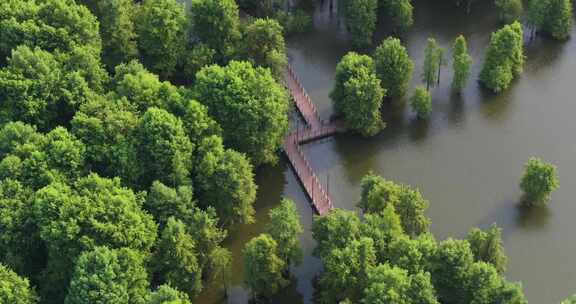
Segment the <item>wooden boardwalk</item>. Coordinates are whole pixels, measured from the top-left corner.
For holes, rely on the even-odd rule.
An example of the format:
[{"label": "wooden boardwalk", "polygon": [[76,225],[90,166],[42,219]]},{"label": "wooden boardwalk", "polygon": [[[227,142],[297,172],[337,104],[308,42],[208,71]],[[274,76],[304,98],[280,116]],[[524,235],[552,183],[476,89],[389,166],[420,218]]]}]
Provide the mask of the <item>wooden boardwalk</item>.
[{"label": "wooden boardwalk", "polygon": [[289,64],[284,76],[285,83],[299,112],[307,125],[288,134],[284,140],[283,148],[286,155],[315,210],[320,215],[324,215],[332,209],[333,205],[329,195],[324,188],[305,156],[300,145],[309,142],[326,137],[345,130],[344,126],[338,121],[325,122],[320,118],[315,107]]}]

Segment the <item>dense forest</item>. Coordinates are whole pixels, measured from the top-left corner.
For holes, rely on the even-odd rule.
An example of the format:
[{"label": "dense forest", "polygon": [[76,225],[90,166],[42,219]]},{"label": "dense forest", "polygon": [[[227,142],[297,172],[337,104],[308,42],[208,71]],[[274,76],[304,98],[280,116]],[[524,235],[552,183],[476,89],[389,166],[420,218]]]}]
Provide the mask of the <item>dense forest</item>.
[{"label": "dense forest", "polygon": [[[253,223],[257,190],[253,172],[260,166],[277,164],[283,139],[288,131],[291,99],[281,80],[287,63],[285,36],[307,31],[312,22],[309,12],[313,1],[246,0],[193,0],[186,6],[174,0],[5,0],[0,2],[0,304],[78,303],[191,304],[207,285],[227,291],[232,254],[222,243],[238,223]],[[417,190],[370,174],[363,179],[359,213],[335,209],[326,216],[314,218],[313,235],[317,243],[314,253],[325,266],[316,283],[318,303],[501,303],[526,304],[521,285],[505,280],[506,260],[499,228],[473,229],[466,239],[437,241],[429,230],[430,222],[425,213],[428,203]],[[387,38],[369,55],[351,52],[338,64],[336,81],[331,97],[349,129],[367,137],[385,128],[379,113],[383,100],[406,95],[414,66],[399,38]],[[243,252],[247,287],[256,301],[264,301],[290,282],[290,267],[303,259],[298,237],[303,229],[294,203],[286,198],[270,211],[267,232],[247,242]],[[505,25],[492,35],[480,81],[493,92],[505,90],[522,71],[522,52],[521,1],[499,0],[496,4]],[[377,14],[386,13],[398,35],[413,25],[411,1],[349,0],[336,4],[356,47],[371,45]],[[531,0],[527,13],[531,30],[563,40],[570,36],[572,5],[570,0]],[[426,49],[426,72],[409,103],[423,120],[432,112],[429,91],[434,86],[447,57],[431,38]],[[552,167],[534,158],[528,163],[522,186],[528,201],[543,203],[558,184]],[[457,37],[452,50],[455,91],[462,89],[468,81],[471,62],[465,38]],[[459,4],[464,12],[473,8],[471,0]]]}]

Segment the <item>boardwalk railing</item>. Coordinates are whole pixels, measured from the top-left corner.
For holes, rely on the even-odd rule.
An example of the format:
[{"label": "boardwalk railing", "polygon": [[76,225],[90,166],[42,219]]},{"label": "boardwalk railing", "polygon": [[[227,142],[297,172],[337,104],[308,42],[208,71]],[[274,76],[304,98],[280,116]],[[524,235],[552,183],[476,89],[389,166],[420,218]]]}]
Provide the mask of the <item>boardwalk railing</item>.
[{"label": "boardwalk railing", "polygon": [[283,147],[286,154],[314,208],[319,215],[324,215],[332,209],[333,205],[328,193],[324,189],[319,179],[312,168],[301,148],[301,144],[329,136],[345,129],[337,121],[326,123],[320,117],[315,107],[294,71],[292,67],[288,65],[285,75],[285,84],[293,98],[296,107],[306,122],[306,128],[299,128],[287,136],[284,141]]}]

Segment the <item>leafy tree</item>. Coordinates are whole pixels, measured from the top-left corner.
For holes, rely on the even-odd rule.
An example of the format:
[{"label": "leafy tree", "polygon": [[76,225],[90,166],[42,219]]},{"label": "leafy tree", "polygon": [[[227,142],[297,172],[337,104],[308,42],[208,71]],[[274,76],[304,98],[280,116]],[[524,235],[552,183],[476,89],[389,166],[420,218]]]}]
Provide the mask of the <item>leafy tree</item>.
[{"label": "leafy tree", "polygon": [[382,260],[387,261],[390,265],[397,266],[408,271],[408,273],[412,275],[429,271],[432,265],[431,260],[435,255],[438,246],[433,236],[429,234],[423,234],[417,238],[413,239],[403,235],[399,235],[390,242],[387,254]]},{"label": "leafy tree", "polygon": [[193,100],[189,100],[184,107],[184,113],[180,116],[187,134],[193,145],[199,146],[204,139],[213,135],[221,136],[222,130],[220,126],[208,113],[208,108],[197,101]]},{"label": "leafy tree", "polygon": [[153,181],[158,180],[169,185],[183,185],[189,183],[189,171],[191,167],[191,154],[194,149],[187,136],[182,123],[179,119],[166,111],[156,108],[149,108],[143,116],[136,132],[138,140],[138,148],[139,160],[143,166],[143,176],[142,174],[140,185],[146,187],[152,184]]},{"label": "leafy tree", "polygon": [[101,49],[101,42],[98,22],[86,7],[69,0],[7,0],[0,3],[0,53],[0,67],[4,61],[17,46],[24,45],[33,48],[38,47],[46,51],[57,51],[67,52],[77,47],[83,47],[89,50],[92,55],[99,57]]},{"label": "leafy tree", "polygon": [[522,29],[520,23],[515,22],[506,26],[492,34],[486,56],[483,68],[480,74],[480,81],[488,88],[496,93],[508,88],[513,78],[518,76],[522,72],[524,60],[523,49],[523,38]]},{"label": "leafy tree", "polygon": [[428,202],[423,199],[419,191],[411,188],[408,186],[394,183],[374,174],[370,173],[363,178],[361,184],[362,191],[360,201],[357,205],[366,213],[379,213],[386,209],[387,206],[392,206],[395,213],[400,217],[403,231],[407,234],[411,236],[419,235],[428,231],[429,221],[424,213],[428,206]]},{"label": "leafy tree", "polygon": [[557,0],[530,0],[528,8],[528,21],[534,31],[538,30],[548,34],[554,38],[560,40],[566,40],[570,35],[572,24],[572,7],[573,5],[571,1]]},{"label": "leafy tree", "polygon": [[270,221],[267,227],[267,233],[278,243],[278,256],[285,261],[285,265],[298,264],[302,261],[302,250],[299,243],[299,237],[303,230],[300,221],[299,215],[294,202],[288,199],[283,199],[278,207],[273,208],[269,213]]},{"label": "leafy tree", "polygon": [[82,54],[62,55],[55,55],[37,48],[31,49],[26,46],[21,46],[14,49],[6,67],[0,70],[0,99],[5,100],[0,107],[0,118],[4,123],[18,120],[36,125],[40,130],[47,131],[59,125],[68,125],[70,120],[80,105],[91,99],[95,92],[101,84],[96,78],[93,83],[90,79],[100,77],[101,69],[98,63],[88,62],[90,56],[81,58]]},{"label": "leafy tree", "polygon": [[282,287],[288,283],[282,276],[282,273],[287,266],[283,260],[277,254],[277,243],[272,237],[266,234],[262,234],[247,242],[243,250],[244,267],[246,271],[245,279],[245,284],[249,287],[252,292],[254,297],[259,296],[270,296],[277,292]]},{"label": "leafy tree", "polygon": [[270,68],[275,76],[281,79],[287,63],[287,60],[282,26],[276,20],[270,19],[257,19],[245,27],[243,39],[245,54],[254,65],[266,67]]},{"label": "leafy tree", "polygon": [[228,294],[228,289],[230,284],[231,278],[231,271],[232,255],[230,251],[221,247],[219,247],[211,252],[210,259],[211,278],[215,286],[220,286],[224,291],[226,297]]},{"label": "leafy tree", "polygon": [[171,77],[175,71],[177,65],[180,61],[185,48],[186,38],[186,14],[183,5],[174,0],[144,0],[137,17],[136,28],[138,35],[138,45],[143,58],[143,62],[148,68],[157,73],[164,78]]},{"label": "leafy tree", "polygon": [[138,56],[137,36],[134,21],[136,8],[132,0],[103,0],[97,2],[97,14],[99,18],[100,28],[100,34],[102,38],[102,47],[103,49],[102,60],[110,69],[121,63],[130,61]]},{"label": "leafy tree", "polygon": [[38,302],[38,299],[35,293],[32,289],[27,279],[19,277],[16,273],[6,266],[0,263],[0,303],[25,304],[33,304]]},{"label": "leafy tree", "polygon": [[198,43],[191,48],[192,49],[187,49],[184,54],[183,65],[183,70],[184,74],[188,79],[191,83],[195,79],[196,73],[202,69],[205,66],[215,63],[216,51],[203,43]]},{"label": "leafy tree", "polygon": [[415,275],[409,275],[406,270],[386,264],[381,264],[369,271],[368,276],[368,285],[364,291],[362,303],[377,304],[393,303],[402,304],[410,304],[414,303],[425,304],[438,304],[432,284],[428,273],[419,273]]},{"label": "leafy tree", "polygon": [[143,256],[138,252],[128,248],[112,249],[105,247],[97,247],[90,251],[84,252],[78,259],[74,268],[74,271],[68,292],[64,304],[71,304],[97,303],[108,304],[117,303],[140,304],[145,304],[148,291],[148,283],[146,270],[143,264],[144,260]]},{"label": "leafy tree", "polygon": [[520,187],[523,192],[523,202],[528,205],[543,204],[547,202],[551,193],[560,186],[556,173],[556,167],[553,165],[545,162],[538,158],[533,157],[529,159],[524,168],[524,172],[520,183]]},{"label": "leafy tree", "polygon": [[506,23],[510,23],[519,20],[522,14],[523,10],[523,5],[521,0],[495,0],[495,4],[498,11],[499,18],[501,22]]},{"label": "leafy tree", "polygon": [[195,241],[190,234],[187,233],[185,224],[173,217],[169,217],[157,245],[157,250],[155,258],[155,270],[159,275],[161,281],[166,283],[188,293],[192,297],[196,296],[202,289],[202,270],[197,259]]},{"label": "leafy tree", "polygon": [[137,112],[131,104],[125,98],[117,100],[111,100],[107,97],[98,96],[82,105],[71,121],[72,133],[84,143],[86,147],[85,155],[86,161],[90,166],[91,170],[103,176],[110,177],[119,176],[126,185],[136,186],[142,169],[138,161],[136,146],[134,139],[136,130],[139,124],[139,117]]},{"label": "leafy tree", "polygon": [[335,104],[335,110],[339,113],[343,114],[345,122],[349,127],[365,136],[372,136],[379,132],[385,125],[381,120],[380,109],[385,91],[380,87],[380,81],[376,76],[372,59],[365,55],[359,55],[356,53],[352,52],[345,55],[337,66],[336,77],[337,81],[331,95]]},{"label": "leafy tree", "polygon": [[348,30],[352,37],[352,44],[358,48],[365,47],[371,44],[372,36],[376,26],[378,2],[377,0],[349,0],[351,1],[346,1],[344,10],[346,23]]},{"label": "leafy tree", "polygon": [[441,63],[440,50],[434,38],[428,38],[425,50],[425,54],[422,73],[421,75],[422,79],[426,84],[426,90],[429,90],[430,87],[434,87],[438,79],[439,67]]},{"label": "leafy tree", "polygon": [[226,145],[240,152],[247,154],[255,166],[265,163],[275,163],[277,159],[277,153],[288,127],[288,119],[289,101],[285,89],[277,83],[268,69],[253,66],[247,62],[232,61],[225,68],[215,65],[203,68],[197,75],[194,88],[195,98],[207,106],[210,114],[222,127],[224,141]]},{"label": "leafy tree", "polygon": [[222,222],[226,224],[230,224],[235,222],[252,223],[254,219],[254,211],[253,204],[256,198],[256,191],[257,187],[254,181],[253,167],[244,155],[233,150],[224,148],[219,137],[213,136],[205,139],[201,144],[199,148],[199,161],[196,167],[195,183],[197,186],[200,202],[206,205],[213,206]]},{"label": "leafy tree", "polygon": [[390,37],[384,40],[381,45],[377,47],[374,56],[375,67],[378,77],[381,81],[382,86],[386,91],[387,96],[394,97],[401,97],[405,94],[412,77],[413,63],[408,54],[406,49],[401,43],[399,39]]},{"label": "leafy tree", "polygon": [[173,288],[168,285],[164,284],[164,285],[159,286],[157,290],[151,292],[149,302],[148,300],[147,304],[191,304],[188,296],[184,293],[177,290]]},{"label": "leafy tree", "polygon": [[501,277],[492,265],[482,262],[478,262],[471,265],[466,274],[467,277],[464,286],[466,294],[467,303],[479,304],[480,303],[513,303],[526,304],[527,302],[519,285],[507,282]]},{"label": "leafy tree", "polygon": [[411,106],[413,111],[416,112],[418,119],[427,119],[430,115],[432,111],[432,101],[430,93],[422,86],[417,86],[411,98]]},{"label": "leafy tree", "polygon": [[506,257],[502,243],[501,229],[494,224],[486,231],[484,231],[477,228],[472,229],[468,234],[467,241],[469,242],[476,261],[482,261],[493,265],[500,275],[505,272],[506,268],[507,257]]},{"label": "leafy tree", "polygon": [[234,0],[192,0],[190,12],[191,24],[191,31],[201,42],[206,44],[210,48],[216,51],[217,55],[217,61],[221,61],[232,57],[236,52],[236,45],[241,36],[239,28],[239,12],[237,4]]},{"label": "leafy tree", "polygon": [[175,219],[187,221],[194,211],[195,203],[193,200],[193,196],[192,187],[188,186],[181,186],[176,189],[171,188],[158,181],[154,181],[150,189],[144,203],[145,208],[153,215],[156,222],[159,226],[160,230],[163,230],[170,217],[175,217]]},{"label": "leafy tree", "polygon": [[326,215],[322,217],[316,217],[313,222],[312,227],[312,234],[317,243],[317,245],[313,253],[316,256],[321,258],[329,254],[334,248],[344,248],[354,240],[359,238],[361,222],[357,216],[353,212],[340,209],[333,209]]},{"label": "leafy tree", "polygon": [[463,35],[459,35],[456,39],[453,45],[452,51],[453,57],[453,72],[454,70],[452,86],[456,91],[461,91],[465,86],[468,81],[470,75],[470,71],[472,64],[472,57],[469,55],[466,40]]},{"label": "leafy tree", "polygon": [[402,236],[403,236],[403,230],[400,218],[396,213],[393,206],[389,203],[381,212],[364,214],[364,219],[362,222],[360,227],[361,231],[360,233],[362,237],[367,237],[373,240],[374,248],[378,261],[383,261],[387,260],[391,253],[391,247],[394,241]]},{"label": "leafy tree", "polygon": [[407,31],[413,24],[413,6],[409,0],[383,0],[383,6],[386,12],[392,23],[394,29],[397,33],[401,33]]},{"label": "leafy tree", "polygon": [[449,238],[441,243],[439,245],[435,255],[432,259],[431,267],[432,281],[437,292],[440,303],[457,303],[463,299],[467,299],[466,292],[461,283],[466,282],[468,269],[473,263],[473,255],[468,242]]},{"label": "leafy tree", "polygon": [[565,299],[565,300],[560,303],[562,304],[572,304],[576,303],[576,295],[573,295],[567,299]]},{"label": "leafy tree", "polygon": [[343,248],[335,248],[322,258],[324,270],[319,282],[321,291],[320,294],[321,303],[336,303],[342,300],[349,299],[353,301],[360,298],[361,293],[368,284],[370,271],[376,266],[376,256],[373,239],[367,238],[361,238],[352,241]]}]

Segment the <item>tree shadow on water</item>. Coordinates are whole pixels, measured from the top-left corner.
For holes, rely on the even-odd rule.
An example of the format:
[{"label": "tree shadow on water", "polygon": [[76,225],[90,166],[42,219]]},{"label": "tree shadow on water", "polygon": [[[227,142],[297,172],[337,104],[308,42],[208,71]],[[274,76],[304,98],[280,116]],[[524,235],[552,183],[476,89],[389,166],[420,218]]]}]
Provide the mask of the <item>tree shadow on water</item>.
[{"label": "tree shadow on water", "polygon": [[427,137],[429,132],[430,126],[430,119],[419,119],[415,117],[415,118],[411,120],[410,125],[410,129],[409,133],[410,137],[410,140],[415,143],[422,143]]},{"label": "tree shadow on water", "polygon": [[464,98],[462,94],[457,92],[452,92],[450,95],[450,109],[448,117],[449,122],[454,125],[461,125],[465,118],[465,114],[464,110],[465,110],[464,104],[465,104]]},{"label": "tree shadow on water", "polygon": [[528,230],[535,230],[540,229],[547,226],[551,217],[551,213],[549,209],[546,205],[540,206],[541,205],[533,206],[527,206],[519,202],[517,205],[516,223],[520,228]]}]

